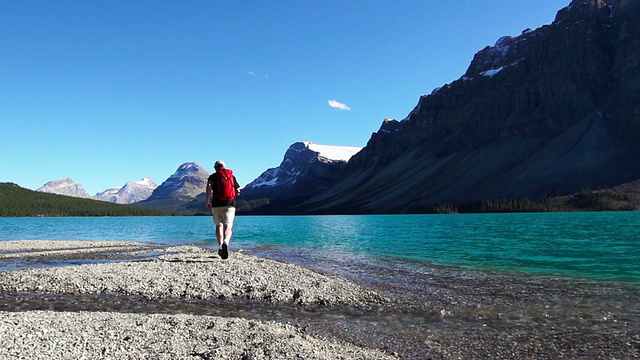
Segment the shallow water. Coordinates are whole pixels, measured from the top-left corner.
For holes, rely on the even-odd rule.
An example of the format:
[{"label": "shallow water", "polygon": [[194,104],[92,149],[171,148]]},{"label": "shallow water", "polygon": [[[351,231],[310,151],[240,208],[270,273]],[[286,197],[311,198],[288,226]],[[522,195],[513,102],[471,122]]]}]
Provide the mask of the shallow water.
[{"label": "shallow water", "polygon": [[[465,272],[440,269],[418,276],[410,271],[377,269],[375,275],[346,274],[376,289],[388,299],[387,303],[352,307],[296,306],[219,299],[203,300],[174,299],[166,300],[149,300],[138,297],[110,295],[75,295],[32,293],[0,293],[0,311],[44,310],[63,311],[111,311],[129,313],[191,314],[242,318],[296,324],[310,334],[337,338],[394,352],[407,359],[438,358],[493,358],[506,348],[510,354],[497,357],[514,359],[531,358],[635,358],[640,355],[640,310],[637,300],[640,293],[635,286],[608,284],[592,280],[568,281],[562,279]],[[320,271],[332,273],[331,269],[318,267]],[[558,356],[560,352],[571,356]]]},{"label": "shallow water", "polygon": [[[561,358],[580,359],[603,358],[640,358],[640,334],[639,227],[640,213],[582,213],[578,214],[538,214],[274,217],[238,217],[232,250],[300,264],[324,273],[342,276],[377,289],[390,299],[388,304],[359,307],[297,307],[259,303],[187,300],[154,301],[137,298],[101,295],[0,294],[0,310],[15,311],[39,309],[136,312],[141,313],[180,313],[236,317],[298,324],[312,334],[334,337],[395,352],[406,358]],[[0,219],[0,239],[103,239],[132,240],[167,245],[193,243],[214,248],[211,219],[202,217],[184,218]],[[13,268],[71,264],[102,259],[65,259],[61,261],[13,260]],[[11,261],[1,262],[10,267]]]}]

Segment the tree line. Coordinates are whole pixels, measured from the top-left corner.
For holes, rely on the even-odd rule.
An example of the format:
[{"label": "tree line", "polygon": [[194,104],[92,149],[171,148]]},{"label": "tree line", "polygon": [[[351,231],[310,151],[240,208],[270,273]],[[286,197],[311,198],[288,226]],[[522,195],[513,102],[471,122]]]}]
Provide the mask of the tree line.
[{"label": "tree line", "polygon": [[578,193],[561,196],[551,196],[539,201],[529,197],[517,198],[502,198],[459,204],[442,203],[431,205],[417,204],[412,207],[410,212],[417,213],[448,214],[467,213],[501,213],[524,212],[554,212],[577,211],[631,211],[640,209],[640,200],[630,194],[620,193],[610,189],[593,190],[586,189]]},{"label": "tree line", "polygon": [[182,215],[178,212],[130,205],[126,205],[90,199],[84,199],[67,196],[39,192],[23,188],[13,183],[0,183],[0,217],[88,217],[111,216],[171,216]]}]

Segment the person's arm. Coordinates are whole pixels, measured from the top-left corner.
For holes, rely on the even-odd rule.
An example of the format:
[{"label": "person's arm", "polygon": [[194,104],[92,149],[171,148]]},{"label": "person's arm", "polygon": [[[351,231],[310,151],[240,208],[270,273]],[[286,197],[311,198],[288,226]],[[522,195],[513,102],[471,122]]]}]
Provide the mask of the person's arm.
[{"label": "person's arm", "polygon": [[211,208],[212,207],[211,200],[212,189],[212,185],[211,181],[207,181],[206,190],[206,204],[207,208]]},{"label": "person's arm", "polygon": [[234,186],[236,191],[236,195],[240,195],[241,191],[241,188],[235,176],[235,175],[233,176],[234,182]]}]

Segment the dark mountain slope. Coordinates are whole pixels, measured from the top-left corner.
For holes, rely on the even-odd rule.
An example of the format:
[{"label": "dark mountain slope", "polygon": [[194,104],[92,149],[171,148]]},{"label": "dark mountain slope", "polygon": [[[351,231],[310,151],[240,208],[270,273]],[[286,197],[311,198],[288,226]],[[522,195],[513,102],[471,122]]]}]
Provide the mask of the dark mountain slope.
[{"label": "dark mountain slope", "polygon": [[514,38],[506,37],[475,55],[466,75],[424,97],[404,121],[385,121],[379,131],[373,134],[366,147],[348,162],[343,180],[322,194],[315,196],[299,208],[313,212],[401,212],[441,203],[455,204],[507,197],[511,198],[527,196],[540,200],[549,195],[578,192],[586,188],[610,187],[640,179],[640,20],[640,1],[588,1],[580,0],[559,11],[553,23]]},{"label": "dark mountain slope", "polygon": [[278,167],[268,169],[242,190],[241,199],[238,203],[238,212],[246,214],[266,214],[289,213],[291,207],[310,196],[323,190],[336,181],[346,165],[349,158],[360,149],[355,147],[320,145],[307,141],[294,143],[288,148],[281,163]]}]

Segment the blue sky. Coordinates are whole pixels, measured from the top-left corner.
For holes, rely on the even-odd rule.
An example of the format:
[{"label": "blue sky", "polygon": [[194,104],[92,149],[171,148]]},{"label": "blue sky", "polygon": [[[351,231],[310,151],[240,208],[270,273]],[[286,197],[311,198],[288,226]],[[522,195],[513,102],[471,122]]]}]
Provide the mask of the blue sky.
[{"label": "blue sky", "polygon": [[12,182],[35,190],[50,180],[71,177],[91,194],[149,176],[159,185],[184,162],[195,161],[211,171],[215,159],[224,159],[244,186],[268,168],[279,165],[287,148],[294,142],[307,140],[326,145],[364,146],[385,118],[404,119],[422,95],[459,78],[466,70],[475,53],[505,35],[518,36],[525,28],[536,28],[552,22],[558,10],[568,5],[570,0],[521,1],[517,0],[449,1],[413,0],[376,0],[136,1],[52,1],[5,0],[0,2],[0,182]]}]

